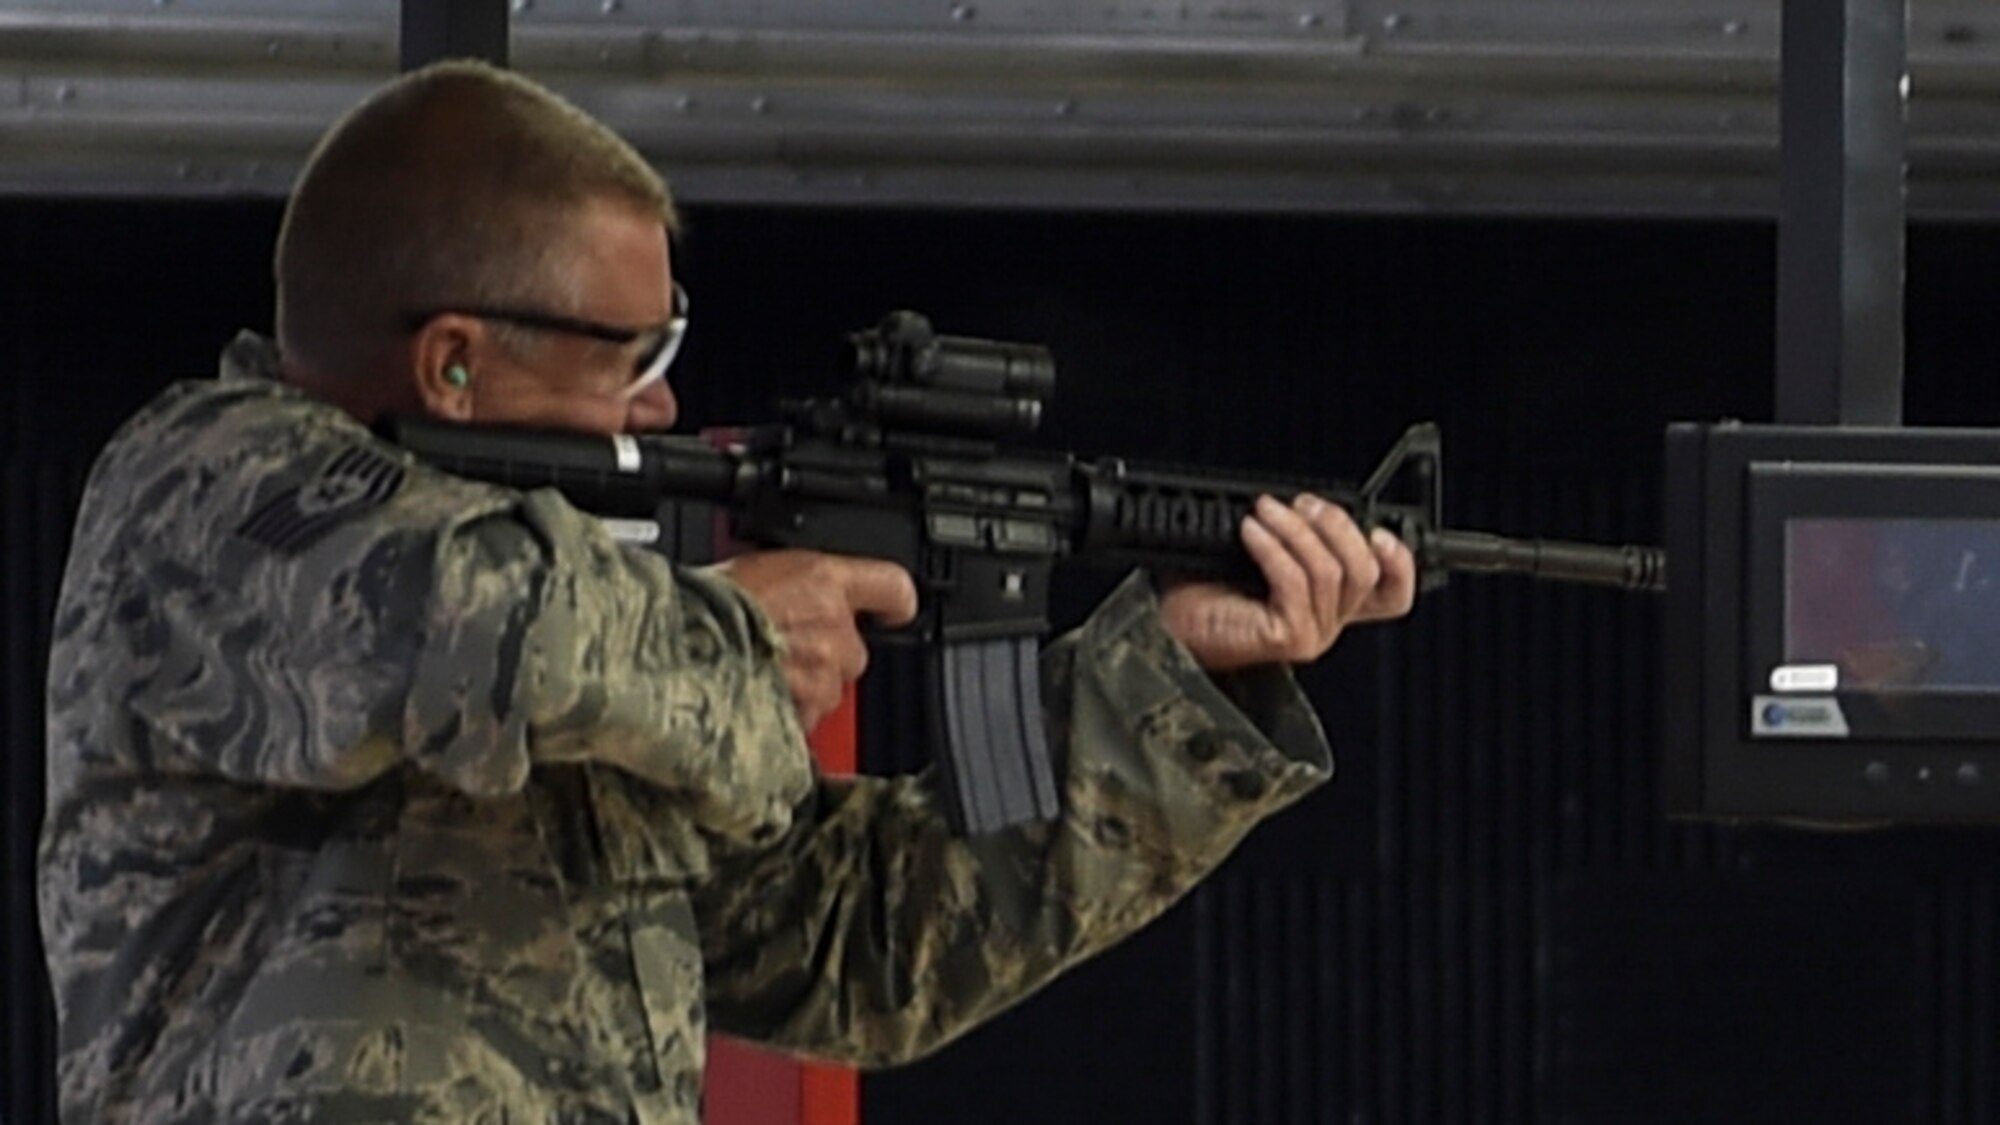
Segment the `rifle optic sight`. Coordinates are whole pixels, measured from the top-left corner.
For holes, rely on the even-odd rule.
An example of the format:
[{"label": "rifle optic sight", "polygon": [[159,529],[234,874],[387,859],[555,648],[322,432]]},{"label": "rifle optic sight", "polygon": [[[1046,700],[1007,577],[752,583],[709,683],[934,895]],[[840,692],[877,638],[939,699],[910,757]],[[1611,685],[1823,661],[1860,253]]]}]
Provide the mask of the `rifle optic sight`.
[{"label": "rifle optic sight", "polygon": [[1042,346],[968,337],[937,335],[926,318],[914,312],[899,311],[888,314],[875,328],[849,334],[856,380],[848,400],[857,411],[889,429],[943,431],[962,436],[999,437],[1031,433],[1040,423],[1043,406],[1055,388],[1055,365],[1050,351]]}]

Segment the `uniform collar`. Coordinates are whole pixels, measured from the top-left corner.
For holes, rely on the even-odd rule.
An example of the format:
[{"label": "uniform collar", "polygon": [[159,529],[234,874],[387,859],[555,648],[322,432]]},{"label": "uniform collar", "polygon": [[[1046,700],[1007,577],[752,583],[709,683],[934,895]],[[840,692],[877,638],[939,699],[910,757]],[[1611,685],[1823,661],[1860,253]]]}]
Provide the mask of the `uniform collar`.
[{"label": "uniform collar", "polygon": [[225,382],[241,382],[255,380],[276,383],[281,383],[281,368],[280,353],[274,340],[256,333],[246,330],[240,332],[225,348],[220,356],[218,377]]}]

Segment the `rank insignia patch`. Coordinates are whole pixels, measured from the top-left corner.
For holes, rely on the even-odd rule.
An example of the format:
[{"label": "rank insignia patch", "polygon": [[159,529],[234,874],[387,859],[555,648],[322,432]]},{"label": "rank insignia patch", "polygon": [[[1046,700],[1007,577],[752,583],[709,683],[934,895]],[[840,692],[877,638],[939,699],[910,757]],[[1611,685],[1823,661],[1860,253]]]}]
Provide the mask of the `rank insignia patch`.
[{"label": "rank insignia patch", "polygon": [[310,482],[284,491],[258,509],[237,528],[237,534],[274,551],[292,555],[306,549],[339,523],[381,505],[394,495],[404,477],[404,468],[386,454],[363,447],[354,447],[337,454]]}]

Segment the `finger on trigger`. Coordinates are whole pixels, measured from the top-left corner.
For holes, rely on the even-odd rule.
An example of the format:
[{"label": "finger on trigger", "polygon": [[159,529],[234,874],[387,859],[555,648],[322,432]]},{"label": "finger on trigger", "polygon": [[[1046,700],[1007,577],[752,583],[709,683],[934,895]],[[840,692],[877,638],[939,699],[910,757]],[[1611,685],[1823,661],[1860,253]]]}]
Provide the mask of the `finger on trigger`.
[{"label": "finger on trigger", "polygon": [[851,558],[845,560],[844,589],[850,609],[857,614],[874,614],[884,625],[904,625],[915,618],[918,609],[918,598],[914,583],[908,571],[894,563],[877,559]]}]

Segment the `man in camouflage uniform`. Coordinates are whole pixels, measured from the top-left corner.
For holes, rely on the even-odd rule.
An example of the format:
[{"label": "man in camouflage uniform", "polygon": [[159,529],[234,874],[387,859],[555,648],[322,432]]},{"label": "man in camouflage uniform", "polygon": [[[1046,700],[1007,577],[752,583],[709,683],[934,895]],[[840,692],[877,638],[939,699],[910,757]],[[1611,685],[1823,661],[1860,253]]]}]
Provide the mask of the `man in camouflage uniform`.
[{"label": "man in camouflage uniform", "polygon": [[864,663],[856,614],[906,620],[916,608],[909,576],[889,564],[795,552],[756,553],[719,568],[684,569],[618,544],[552,492],[520,493],[439,474],[373,437],[364,424],[386,410],[605,433],[670,425],[675,403],[660,375],[686,321],[667,255],[675,218],[660,181],[621,141],[534,85],[460,63],[400,79],[343,119],[307,164],[280,233],[278,344],[245,335],[224,352],[220,379],[175,384],[120,430],[94,467],[58,609],[49,681],[49,802],[41,856],[41,906],[60,1019],[60,1100],[68,1122],[695,1122],[706,1028],[861,1066],[904,1061],[943,1043],[1158,915],[1222,859],[1253,824],[1326,778],[1331,762],[1317,723],[1282,666],[1318,657],[1349,622],[1407,611],[1414,571],[1407,550],[1311,498],[1264,502],[1243,533],[1271,588],[1262,602],[1213,585],[1155,589],[1136,576],[1045,657],[1042,688],[1066,806],[1061,821],[967,840],[954,838],[923,781],[816,777],[802,735]]}]

